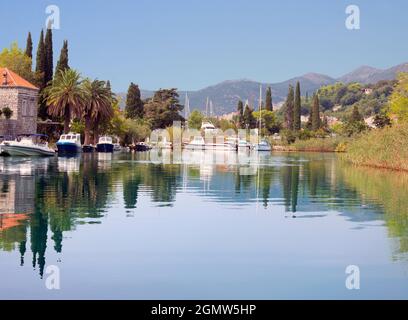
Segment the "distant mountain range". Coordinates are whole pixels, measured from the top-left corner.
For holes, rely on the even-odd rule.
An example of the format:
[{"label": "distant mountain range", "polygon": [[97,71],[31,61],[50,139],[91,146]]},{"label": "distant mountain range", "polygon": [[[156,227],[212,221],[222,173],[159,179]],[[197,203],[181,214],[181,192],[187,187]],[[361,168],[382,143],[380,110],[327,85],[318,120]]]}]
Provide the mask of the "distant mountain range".
[{"label": "distant mountain range", "polygon": [[[285,100],[289,84],[295,85],[298,80],[301,86],[302,94],[308,93],[311,94],[322,86],[340,82],[346,83],[357,82],[364,84],[368,84],[375,83],[381,80],[394,80],[399,72],[408,72],[408,63],[404,63],[387,69],[379,69],[368,66],[363,66],[339,78],[333,78],[326,75],[315,73],[310,73],[281,82],[277,83],[262,83],[245,79],[239,80],[230,80],[195,91],[179,91],[180,97],[180,101],[184,104],[184,97],[187,92],[190,102],[190,110],[197,109],[205,111],[207,96],[213,103],[214,113],[218,115],[229,113],[235,111],[238,100],[246,101],[248,99],[251,105],[258,105],[259,89],[261,84],[264,93],[268,86],[272,87],[273,98],[273,103],[279,105]],[[154,91],[142,90],[142,97],[147,98],[152,96]],[[122,99],[122,108],[124,104],[126,93],[117,93]]]}]

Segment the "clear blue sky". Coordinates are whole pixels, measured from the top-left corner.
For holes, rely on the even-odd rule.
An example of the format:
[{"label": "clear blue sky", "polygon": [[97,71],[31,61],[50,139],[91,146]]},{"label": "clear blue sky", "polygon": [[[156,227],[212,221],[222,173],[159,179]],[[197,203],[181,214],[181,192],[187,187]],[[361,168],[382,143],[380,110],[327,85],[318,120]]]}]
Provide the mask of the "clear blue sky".
[{"label": "clear blue sky", "polygon": [[[27,31],[32,31],[35,50],[40,30],[45,25],[45,7],[50,4],[59,5],[61,17],[61,29],[54,31],[54,55],[57,60],[63,39],[69,39],[70,64],[84,75],[101,79],[110,79],[114,90],[125,91],[131,80],[145,89],[156,89],[160,87],[176,87],[180,89],[194,90],[226,80],[246,78],[266,82],[277,82],[312,71],[327,74],[334,77],[339,76],[363,64],[382,68],[408,61],[408,1],[402,0],[387,1],[375,0],[308,0],[126,0],[104,1],[88,0],[72,0],[32,1],[15,0],[0,2],[1,23],[0,32],[0,48],[9,46],[12,41],[17,41],[21,47],[25,47]],[[350,31],[345,28],[345,7],[350,4],[358,4],[361,11],[361,31]]]}]

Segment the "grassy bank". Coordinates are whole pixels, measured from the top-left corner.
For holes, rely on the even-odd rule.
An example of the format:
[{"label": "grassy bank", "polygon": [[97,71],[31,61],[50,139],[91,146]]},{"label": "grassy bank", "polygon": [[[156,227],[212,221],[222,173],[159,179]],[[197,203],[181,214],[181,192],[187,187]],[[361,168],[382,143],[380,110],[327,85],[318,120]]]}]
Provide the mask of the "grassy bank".
[{"label": "grassy bank", "polygon": [[289,145],[278,145],[274,146],[274,150],[281,151],[289,151],[312,152],[344,152],[347,143],[349,139],[342,137],[332,137],[328,138],[314,138],[306,140],[297,140],[293,143]]},{"label": "grassy bank", "polygon": [[344,159],[356,165],[360,165],[398,170],[404,170],[408,171],[408,123],[402,123],[404,124],[399,124],[379,130],[373,130],[349,142],[347,146],[347,153],[343,155]]}]

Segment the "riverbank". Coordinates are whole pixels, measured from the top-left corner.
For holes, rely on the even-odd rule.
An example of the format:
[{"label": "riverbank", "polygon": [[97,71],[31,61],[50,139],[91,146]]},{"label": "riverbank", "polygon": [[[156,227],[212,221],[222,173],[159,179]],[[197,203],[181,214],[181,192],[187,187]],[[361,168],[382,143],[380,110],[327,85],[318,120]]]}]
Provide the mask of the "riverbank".
[{"label": "riverbank", "polygon": [[273,151],[299,152],[345,152],[347,143],[351,140],[349,138],[341,137],[331,137],[327,138],[314,138],[306,140],[299,140],[289,145],[273,145]]},{"label": "riverbank", "polygon": [[341,157],[352,164],[379,168],[383,168],[404,171],[408,171],[408,123],[403,123],[401,124],[397,124],[392,127],[387,127],[383,129],[373,130],[349,142],[347,146],[347,152]]}]

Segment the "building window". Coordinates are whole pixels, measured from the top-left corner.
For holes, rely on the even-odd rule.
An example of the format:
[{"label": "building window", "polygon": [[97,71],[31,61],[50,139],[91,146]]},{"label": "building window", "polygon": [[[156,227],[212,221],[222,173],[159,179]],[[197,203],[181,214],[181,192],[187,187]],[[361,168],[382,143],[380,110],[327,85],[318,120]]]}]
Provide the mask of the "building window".
[{"label": "building window", "polygon": [[22,103],[22,116],[26,116],[28,115],[27,110],[28,112],[27,107],[27,100],[23,100]]}]

